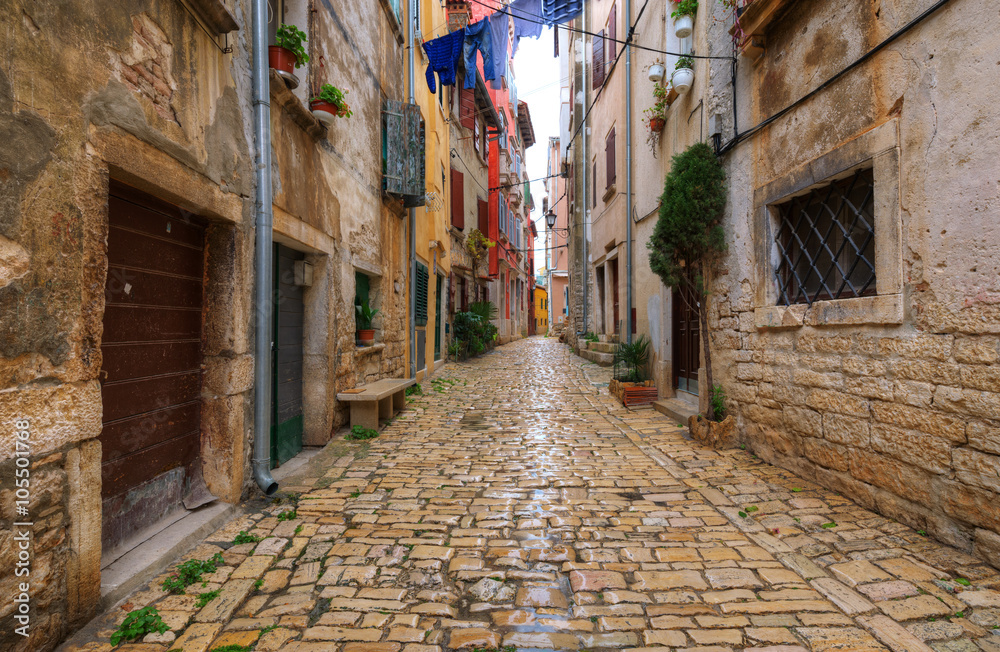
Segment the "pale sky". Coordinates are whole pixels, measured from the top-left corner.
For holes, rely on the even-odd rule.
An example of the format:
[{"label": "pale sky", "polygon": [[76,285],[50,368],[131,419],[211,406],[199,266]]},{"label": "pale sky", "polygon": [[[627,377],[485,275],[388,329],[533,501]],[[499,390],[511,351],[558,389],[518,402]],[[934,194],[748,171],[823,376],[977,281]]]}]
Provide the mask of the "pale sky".
[{"label": "pale sky", "polygon": [[[535,135],[535,144],[526,150],[526,166],[529,179],[538,179],[546,175],[548,137],[559,137],[560,92],[559,59],[554,56],[554,40],[552,28],[545,28],[538,39],[521,39],[518,50],[514,58],[514,68],[519,100],[528,103]],[[535,270],[545,266],[544,239],[545,223],[542,217],[542,199],[545,195],[544,181],[537,181],[531,184],[531,191],[536,207],[531,217],[535,221],[539,236],[535,242]]]}]

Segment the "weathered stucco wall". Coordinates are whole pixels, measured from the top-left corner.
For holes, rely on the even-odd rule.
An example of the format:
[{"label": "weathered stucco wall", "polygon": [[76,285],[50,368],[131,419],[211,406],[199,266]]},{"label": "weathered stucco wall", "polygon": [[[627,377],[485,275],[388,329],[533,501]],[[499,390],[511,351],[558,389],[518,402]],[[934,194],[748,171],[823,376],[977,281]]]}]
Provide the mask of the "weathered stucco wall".
[{"label": "weathered stucco wall", "polygon": [[[238,501],[246,486],[245,464],[249,394],[248,365],[252,234],[252,171],[248,145],[248,58],[243,31],[232,34],[233,54],[223,54],[180,4],[127,1],[110,5],[84,0],[56,5],[12,2],[0,18],[3,39],[0,90],[0,236],[0,419],[3,423],[0,486],[3,567],[12,568],[11,526],[13,502],[12,422],[30,419],[32,500],[31,635],[26,639],[13,634],[13,604],[8,599],[0,611],[0,648],[49,650],[70,629],[86,620],[99,599],[101,540],[101,345],[107,269],[108,190],[111,179],[132,185],[208,220],[203,351],[205,367],[202,446],[207,484],[223,500]],[[6,571],[0,578],[0,592],[11,597],[21,579]],[[237,21],[249,22],[237,4]]]},{"label": "weathered stucco wall", "polygon": [[[818,481],[892,517],[996,563],[1000,556],[1000,348],[1000,255],[997,251],[1000,196],[995,164],[1000,154],[995,115],[1000,89],[981,81],[996,75],[1000,46],[994,36],[1000,24],[995,5],[987,0],[951,2],[879,54],[726,155],[731,195],[726,226],[731,238],[723,276],[716,278],[711,317],[716,376],[725,388],[748,445],[765,458]],[[849,169],[875,165],[878,298],[775,313],[765,228],[769,203]],[[740,101],[740,130],[746,129],[795,101],[872,48],[924,10],[923,3],[904,1],[873,3],[861,0],[833,5],[795,4],[771,26],[763,59],[754,65],[741,58],[738,85],[752,98],[750,108]],[[719,64],[711,105],[722,116],[731,117],[728,69]],[[713,45],[723,52],[730,46],[725,29],[715,28]]]}]

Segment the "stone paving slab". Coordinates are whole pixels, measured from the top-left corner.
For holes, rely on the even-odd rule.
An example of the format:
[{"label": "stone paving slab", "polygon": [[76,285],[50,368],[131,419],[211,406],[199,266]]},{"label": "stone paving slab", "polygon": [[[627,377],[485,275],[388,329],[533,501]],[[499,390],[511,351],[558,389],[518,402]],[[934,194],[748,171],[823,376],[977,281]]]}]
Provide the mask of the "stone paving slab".
[{"label": "stone paving slab", "polygon": [[[625,409],[606,393],[611,371],[586,362],[552,339],[529,338],[467,363],[446,365],[360,458],[341,454],[283,488],[302,493],[289,503],[267,506],[223,528],[186,557],[206,560],[221,549],[225,565],[182,596],[165,594],[156,582],[128,598],[127,610],[154,605],[172,630],[118,650],[206,652],[227,645],[255,646],[257,652],[433,652],[514,647],[520,650],[615,650],[804,652],[891,650],[897,652],[1000,652],[1000,576],[985,563],[934,541],[741,450],[715,451],[690,441],[685,431],[655,411]],[[65,650],[110,651],[109,637],[127,613],[122,609],[105,614],[86,639],[78,635]],[[259,536],[262,541],[233,545],[240,530]],[[198,608],[198,595],[216,589],[220,593]]]}]

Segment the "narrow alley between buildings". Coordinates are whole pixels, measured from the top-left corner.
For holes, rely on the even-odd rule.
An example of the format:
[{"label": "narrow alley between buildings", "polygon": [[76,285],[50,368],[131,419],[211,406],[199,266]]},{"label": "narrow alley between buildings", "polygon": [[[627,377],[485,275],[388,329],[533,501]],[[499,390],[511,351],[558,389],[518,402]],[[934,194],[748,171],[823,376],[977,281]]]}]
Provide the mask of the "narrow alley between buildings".
[{"label": "narrow alley between buildings", "polygon": [[983,561],[941,544],[757,458],[751,450],[716,451],[693,442],[682,428],[654,410],[625,408],[607,393],[611,370],[585,361],[553,338],[534,337],[514,342],[478,359],[445,365],[377,439],[348,451],[339,437],[282,487],[282,499],[249,510],[188,553],[184,560],[208,560],[221,553],[222,564],[178,595],[160,588],[176,571],[174,567],[77,634],[63,650],[110,651],[110,637],[129,612],[152,604],[170,630],[118,648],[124,652],[236,650],[252,648],[257,652],[435,652],[458,649],[576,650],[669,649],[782,651],[875,650],[957,652],[1000,649],[1000,576]]}]

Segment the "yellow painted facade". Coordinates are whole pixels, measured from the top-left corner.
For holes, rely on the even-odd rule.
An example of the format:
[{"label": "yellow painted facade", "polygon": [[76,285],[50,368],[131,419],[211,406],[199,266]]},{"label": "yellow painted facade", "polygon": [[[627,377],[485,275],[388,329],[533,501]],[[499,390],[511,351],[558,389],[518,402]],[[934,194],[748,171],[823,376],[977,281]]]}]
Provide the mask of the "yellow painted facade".
[{"label": "yellow painted facade", "polygon": [[536,334],[540,334],[547,333],[548,327],[548,311],[549,307],[547,290],[541,286],[535,286],[534,293]]}]

